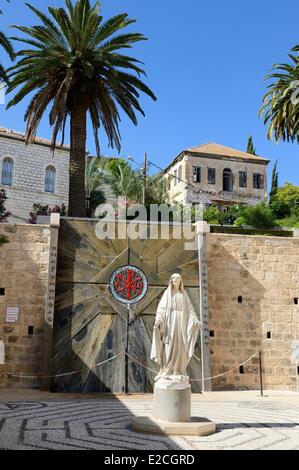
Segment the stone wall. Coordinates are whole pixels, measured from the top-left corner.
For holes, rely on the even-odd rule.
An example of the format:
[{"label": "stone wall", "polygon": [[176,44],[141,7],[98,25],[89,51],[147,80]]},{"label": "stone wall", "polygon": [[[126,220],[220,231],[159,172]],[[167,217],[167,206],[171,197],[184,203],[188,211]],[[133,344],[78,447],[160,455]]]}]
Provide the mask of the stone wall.
[{"label": "stone wall", "polygon": [[[291,361],[292,343],[299,340],[299,307],[296,303],[299,296],[299,238],[289,239],[271,237],[207,234],[207,245],[209,302],[209,324],[211,339],[211,360],[212,376],[217,375],[229,370],[241,363],[257,351],[262,350],[264,371],[264,385],[266,389],[296,389],[298,369]],[[239,369],[229,374],[212,381],[212,390],[241,389],[258,389],[259,383],[258,357],[256,357],[244,366],[243,375]]]},{"label": "stone wall", "polygon": [[[207,249],[209,308],[209,322],[211,350],[211,376],[225,372],[240,364],[260,349],[263,355],[264,389],[296,389],[298,374],[297,367],[291,363],[292,344],[299,339],[299,238],[285,238],[214,234],[207,234]],[[45,313],[50,314],[49,277],[49,266],[50,248],[55,238],[52,226],[14,225],[0,224],[0,233],[9,239],[8,243],[0,246],[0,341],[5,345],[5,364],[0,364],[0,388],[39,388],[41,382],[37,379],[23,379],[12,376],[20,374],[36,376],[42,372],[48,374],[47,361],[51,353],[51,325],[45,323]],[[258,356],[244,366],[243,372],[238,368],[229,374],[212,380],[212,390],[259,389]],[[6,307],[19,307],[20,313],[17,323],[6,323]],[[49,348],[45,348],[43,342],[45,333],[50,338],[46,342]]]},{"label": "stone wall", "polygon": [[[6,209],[12,212],[12,216],[9,219],[9,223],[26,223],[28,219],[34,203],[53,206],[63,204],[68,208],[69,178],[69,148],[65,147],[56,149],[54,155],[49,144],[38,142],[25,146],[23,134],[11,134],[0,130],[0,189],[5,189],[8,199],[6,203]],[[13,172],[13,186],[1,185],[2,162],[7,156],[14,161]],[[49,193],[44,191],[45,176],[45,169],[50,165],[56,168],[56,180],[54,193]]]},{"label": "stone wall", "polygon": [[[40,374],[42,369],[43,339],[45,324],[45,314],[49,265],[49,253],[51,228],[46,226],[18,225],[0,224],[0,234],[8,238],[9,242],[0,246],[0,295],[0,333],[0,339],[5,345],[5,364],[0,366],[0,388],[39,388],[40,384],[39,379],[21,379],[7,374],[17,374],[33,375]],[[19,307],[19,320],[15,323],[6,323],[6,311],[7,307]]]}]

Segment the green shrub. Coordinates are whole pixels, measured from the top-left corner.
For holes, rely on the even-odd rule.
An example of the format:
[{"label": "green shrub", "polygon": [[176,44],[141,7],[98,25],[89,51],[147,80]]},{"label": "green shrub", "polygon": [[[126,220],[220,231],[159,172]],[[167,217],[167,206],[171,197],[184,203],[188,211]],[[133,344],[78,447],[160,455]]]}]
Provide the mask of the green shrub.
[{"label": "green shrub", "polygon": [[272,211],[270,207],[263,203],[252,207],[248,207],[243,210],[240,216],[239,221],[237,218],[238,223],[240,223],[240,217],[244,225],[250,225],[256,228],[262,228],[262,229],[275,227],[277,224],[275,216]]},{"label": "green shrub", "polygon": [[223,214],[222,212],[217,209],[217,207],[213,206],[212,206],[203,212],[203,220],[210,224],[221,224],[220,220],[222,220]]},{"label": "green shrub", "polygon": [[289,217],[291,214],[291,205],[284,201],[274,197],[270,203],[270,207],[274,215],[277,219],[283,219]]},{"label": "green shrub", "polygon": [[290,217],[287,217],[278,221],[279,226],[286,227],[295,228],[299,228],[299,217],[295,215],[291,215]]},{"label": "green shrub", "polygon": [[294,237],[293,231],[278,230],[264,229],[257,229],[255,228],[251,229],[233,226],[229,227],[227,226],[223,227],[219,226],[211,226],[211,233],[235,234],[243,235],[250,236],[248,235],[257,236],[264,236],[287,237]]},{"label": "green shrub", "polygon": [[242,226],[246,225],[246,219],[242,216],[238,216],[240,217],[237,217],[234,223],[234,226],[239,227],[244,227]]},{"label": "green shrub", "polygon": [[4,244],[9,242],[8,238],[6,236],[2,235],[0,235],[0,246]]},{"label": "green shrub", "polygon": [[11,212],[7,211],[5,207],[5,203],[7,199],[6,193],[4,189],[1,189],[0,192],[0,223],[4,223],[7,222],[8,218],[11,214]]}]

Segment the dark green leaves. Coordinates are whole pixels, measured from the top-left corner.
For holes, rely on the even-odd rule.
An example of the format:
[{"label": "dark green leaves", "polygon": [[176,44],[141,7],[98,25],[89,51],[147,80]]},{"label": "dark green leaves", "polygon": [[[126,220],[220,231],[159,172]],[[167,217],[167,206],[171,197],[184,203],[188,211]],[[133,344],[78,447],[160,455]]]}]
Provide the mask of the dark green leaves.
[{"label": "dark green leaves", "polygon": [[119,129],[120,115],[118,109],[122,109],[133,123],[137,124],[136,112],[144,114],[138,100],[141,92],[156,100],[155,96],[148,86],[140,80],[140,76],[145,75],[141,62],[134,58],[120,53],[122,49],[132,48],[135,43],[146,39],[142,34],[122,31],[134,22],[126,13],[115,16],[104,22],[100,14],[100,2],[92,3],[88,0],[65,0],[65,8],[49,7],[46,14],[30,4],[26,4],[37,17],[38,23],[33,27],[14,26],[24,35],[14,39],[28,46],[18,52],[19,61],[10,69],[9,74],[11,80],[10,91],[18,90],[8,106],[16,105],[29,94],[33,96],[25,116],[27,123],[27,143],[35,135],[41,118],[49,108],[49,120],[53,128],[53,147],[58,133],[63,131],[67,117],[72,113],[74,103],[80,102],[85,111],[89,113],[91,119],[98,151],[99,147],[98,130],[103,127],[107,135],[110,145],[119,149],[121,139]]},{"label": "dark green leaves", "polygon": [[[260,111],[260,116],[264,114],[264,122],[268,127],[268,138],[278,140],[295,141],[299,142],[299,55],[289,54],[292,63],[275,64],[272,69],[272,73],[265,77],[271,83],[267,86],[268,90],[263,100],[264,104]],[[299,51],[299,46],[295,46],[292,50],[296,52]]]}]

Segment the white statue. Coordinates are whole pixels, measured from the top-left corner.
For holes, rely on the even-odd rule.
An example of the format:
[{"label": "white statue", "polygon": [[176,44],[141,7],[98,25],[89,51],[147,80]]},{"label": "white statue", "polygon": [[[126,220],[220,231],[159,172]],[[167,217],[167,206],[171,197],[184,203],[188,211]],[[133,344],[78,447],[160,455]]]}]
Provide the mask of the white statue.
[{"label": "white statue", "polygon": [[151,354],[151,359],[160,364],[160,371],[158,375],[155,379],[155,383],[160,379],[164,379],[176,382],[189,382],[186,370],[188,364],[194,352],[195,345],[199,331],[203,326],[197,317],[188,295],[184,288],[182,278],[180,274],[175,274],[170,278],[169,286],[164,293],[158,307],[153,332],[153,340]]}]

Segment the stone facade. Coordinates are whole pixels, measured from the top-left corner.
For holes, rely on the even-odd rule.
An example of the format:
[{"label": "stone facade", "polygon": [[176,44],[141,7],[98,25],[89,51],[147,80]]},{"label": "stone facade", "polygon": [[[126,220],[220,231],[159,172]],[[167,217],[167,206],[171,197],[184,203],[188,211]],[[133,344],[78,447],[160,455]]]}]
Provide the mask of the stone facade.
[{"label": "stone facade", "polygon": [[[257,352],[262,350],[265,389],[296,389],[298,377],[298,366],[291,363],[292,344],[299,341],[299,238],[289,238],[215,234],[207,233],[206,237],[208,277],[208,291],[211,375],[218,375],[237,367],[233,372],[212,380],[212,390],[259,389],[258,355],[254,357],[240,370],[239,365]],[[47,361],[51,354],[51,319],[46,320],[51,313],[50,279],[56,274],[52,258],[58,227],[54,228],[53,226],[0,224],[0,236],[5,235],[10,241],[0,246],[0,344],[5,346],[4,365],[0,354],[0,388],[39,388],[41,384],[38,378],[23,379],[13,376],[20,374],[34,376],[42,373],[48,376]],[[6,307],[19,307],[19,320],[15,323],[6,323]],[[48,339],[43,345],[45,334]]]},{"label": "stone facade", "polygon": [[[224,208],[237,203],[241,203],[252,205],[263,202],[267,199],[267,166],[269,161],[261,157],[257,157],[246,153],[216,144],[208,144],[183,151],[165,170],[165,176],[168,180],[168,196],[170,203],[193,204],[212,204],[216,205],[220,208]],[[226,191],[224,185],[224,170],[231,170],[231,182],[232,186],[230,191]],[[263,182],[261,189],[254,188],[253,185],[254,174],[261,175]],[[245,173],[247,178],[246,187],[240,187],[239,174],[241,172]],[[210,169],[215,171],[215,184],[209,183],[208,173]],[[200,182],[194,181],[194,168],[200,168]],[[172,175],[178,176],[179,179],[174,178]]]},{"label": "stone facade", "polygon": [[[16,374],[35,375],[40,374],[42,369],[43,339],[45,324],[45,314],[48,282],[49,264],[49,255],[51,228],[46,226],[0,224],[0,235],[6,236],[9,241],[0,246],[0,290],[0,335],[0,339],[5,345],[5,364],[0,366],[0,388],[39,388],[40,384],[39,379],[21,379],[7,374]],[[6,323],[6,307],[19,307],[19,317],[16,323]]]},{"label": "stone facade", "polygon": [[[299,291],[299,238],[290,239],[271,237],[207,234],[207,245],[209,304],[209,326],[211,333],[211,362],[212,376],[226,372],[246,360],[257,351],[262,350],[264,373],[264,388],[269,389],[296,389],[299,371],[291,361],[292,343],[299,340],[299,307],[298,303]],[[243,374],[238,368],[234,372],[212,381],[212,390],[257,389],[259,385],[258,357],[257,356],[244,366]]]},{"label": "stone facade", "polygon": [[[7,210],[11,211],[12,215],[9,219],[9,223],[22,223],[27,222],[34,203],[52,206],[68,206],[69,188],[69,147],[65,146],[55,150],[54,155],[50,147],[50,142],[45,139],[36,138],[35,142],[26,147],[24,135],[7,129],[0,128],[0,189],[5,189],[8,199],[6,203]],[[13,162],[13,168],[12,185],[1,184],[1,175],[5,158],[10,158]],[[55,184],[54,192],[45,192],[45,173],[48,166],[54,167],[56,171]]]}]

